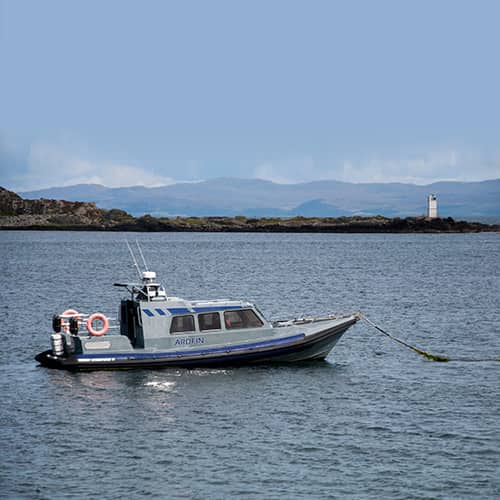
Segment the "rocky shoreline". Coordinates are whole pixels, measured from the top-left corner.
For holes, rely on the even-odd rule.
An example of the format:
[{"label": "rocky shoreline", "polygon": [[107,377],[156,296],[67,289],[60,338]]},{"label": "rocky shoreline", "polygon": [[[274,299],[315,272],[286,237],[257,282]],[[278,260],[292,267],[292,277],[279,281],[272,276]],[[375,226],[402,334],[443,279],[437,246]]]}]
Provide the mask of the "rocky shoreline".
[{"label": "rocky shoreline", "polygon": [[500,232],[500,225],[490,225],[477,222],[455,221],[452,217],[431,219],[423,217],[389,218],[381,216],[367,217],[358,216],[329,218],[311,217],[276,218],[257,218],[240,216],[232,217],[190,217],[156,218],[148,215],[136,218],[121,210],[108,210],[100,209],[93,203],[41,199],[37,200],[27,200],[12,192],[0,187],[0,230],[96,231],[170,232],[223,232],[296,233],[449,233]]}]

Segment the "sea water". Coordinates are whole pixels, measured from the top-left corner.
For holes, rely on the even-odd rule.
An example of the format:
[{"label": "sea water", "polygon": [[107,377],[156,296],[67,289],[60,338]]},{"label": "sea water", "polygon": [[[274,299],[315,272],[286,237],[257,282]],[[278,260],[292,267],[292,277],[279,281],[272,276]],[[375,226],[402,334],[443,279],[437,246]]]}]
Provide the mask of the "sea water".
[{"label": "sea water", "polygon": [[125,233],[29,232],[0,232],[0,423],[0,498],[266,498],[499,498],[500,362],[430,362],[386,338],[362,321],[350,329],[324,362],[217,369],[169,369],[75,374],[38,367],[33,355],[49,347],[52,314],[71,307],[86,313],[99,311],[115,318],[123,290],[111,287],[112,283],[137,279],[124,241],[139,239],[150,269],[156,271],[170,294],[188,298],[242,298],[255,302],[270,319],[360,311],[389,332],[432,353],[458,357],[500,357],[500,234],[410,234],[406,235]]}]

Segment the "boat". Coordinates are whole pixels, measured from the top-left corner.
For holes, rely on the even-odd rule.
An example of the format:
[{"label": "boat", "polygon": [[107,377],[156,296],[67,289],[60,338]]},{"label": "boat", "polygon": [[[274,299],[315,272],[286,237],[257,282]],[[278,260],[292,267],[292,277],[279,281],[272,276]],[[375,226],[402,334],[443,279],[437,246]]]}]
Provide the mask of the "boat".
[{"label": "boat", "polygon": [[319,318],[303,318],[269,322],[253,303],[240,300],[189,300],[167,295],[165,288],[157,281],[155,272],[147,270],[140,272],[141,280],[137,283],[115,283],[114,286],[125,288],[129,295],[121,300],[115,333],[111,333],[110,318],[101,313],[86,315],[72,309],[54,316],[52,321],[51,348],[38,354],[35,358],[42,366],[73,371],[84,371],[147,368],[232,366],[260,363],[288,363],[324,359],[347,330],[359,320],[358,314],[337,317],[332,315]]}]

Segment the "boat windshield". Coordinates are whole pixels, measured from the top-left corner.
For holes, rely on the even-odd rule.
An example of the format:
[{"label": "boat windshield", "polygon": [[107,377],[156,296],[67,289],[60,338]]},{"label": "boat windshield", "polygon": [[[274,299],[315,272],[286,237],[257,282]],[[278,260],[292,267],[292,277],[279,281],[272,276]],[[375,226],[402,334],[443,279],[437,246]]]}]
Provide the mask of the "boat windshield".
[{"label": "boat windshield", "polygon": [[212,313],[206,313],[198,315],[198,319],[200,331],[217,330],[221,330],[221,323],[220,316],[218,312]]},{"label": "boat windshield", "polygon": [[249,309],[244,309],[240,310],[233,310],[224,312],[224,317],[226,329],[236,329],[253,328],[257,328],[263,326],[263,323],[253,310]]},{"label": "boat windshield", "polygon": [[170,329],[170,333],[193,332],[195,331],[195,326],[194,319],[193,315],[184,315],[182,316],[176,316],[172,318],[171,328]]}]

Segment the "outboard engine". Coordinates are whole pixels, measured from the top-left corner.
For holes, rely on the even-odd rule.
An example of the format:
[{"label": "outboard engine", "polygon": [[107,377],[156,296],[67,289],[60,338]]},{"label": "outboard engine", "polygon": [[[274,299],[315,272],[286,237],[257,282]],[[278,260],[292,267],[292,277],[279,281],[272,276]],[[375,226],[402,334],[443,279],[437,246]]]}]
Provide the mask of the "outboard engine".
[{"label": "outboard engine", "polygon": [[77,336],[78,334],[79,322],[80,322],[78,317],[71,317],[69,321],[69,330],[71,334]]},{"label": "outboard engine", "polygon": [[52,321],[52,325],[54,332],[59,333],[61,332],[62,324],[62,320],[60,316],[58,315],[54,315]]}]

